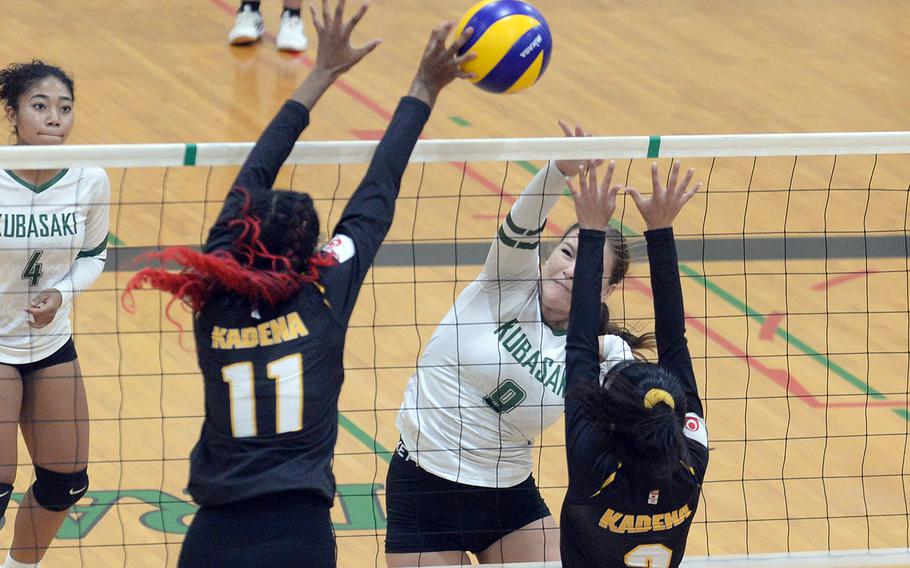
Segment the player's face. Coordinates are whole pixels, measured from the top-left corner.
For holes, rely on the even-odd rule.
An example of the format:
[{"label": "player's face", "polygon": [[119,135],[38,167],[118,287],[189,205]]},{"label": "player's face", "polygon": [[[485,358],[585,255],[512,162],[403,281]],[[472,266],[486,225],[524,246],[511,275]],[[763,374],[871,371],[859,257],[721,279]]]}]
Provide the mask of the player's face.
[{"label": "player's face", "polygon": [[[547,259],[541,270],[542,279],[541,286],[541,300],[546,312],[563,316],[567,319],[571,303],[571,294],[574,278],[578,242],[578,232],[576,228],[567,234]],[[608,243],[604,249],[604,266],[601,297],[604,302],[616,287],[608,284],[608,278],[614,263],[613,254]]]},{"label": "player's face", "polygon": [[63,82],[54,77],[46,77],[36,83],[21,96],[18,102],[18,112],[10,107],[6,109],[7,117],[16,129],[18,145],[57,145],[65,143],[72,129],[74,118],[74,103],[72,94]]}]

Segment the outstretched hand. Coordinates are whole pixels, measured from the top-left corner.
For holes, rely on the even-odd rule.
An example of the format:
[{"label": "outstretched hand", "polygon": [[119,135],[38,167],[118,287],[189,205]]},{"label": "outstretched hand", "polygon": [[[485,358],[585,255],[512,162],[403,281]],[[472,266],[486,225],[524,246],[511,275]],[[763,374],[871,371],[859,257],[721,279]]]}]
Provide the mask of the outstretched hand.
[{"label": "outstretched hand", "polygon": [[455,25],[455,21],[446,21],[432,30],[418,69],[410,90],[409,95],[418,98],[432,107],[440,91],[447,85],[457,78],[466,79],[474,78],[474,74],[463,71],[460,66],[476,57],[475,52],[468,52],[458,57],[457,52],[467,43],[473,32],[473,28],[468,28],[447,48],[445,44],[447,38]]},{"label": "outstretched hand", "polygon": [[609,163],[606,174],[602,183],[598,184],[597,179],[597,161],[588,161],[577,166],[577,173],[579,177],[579,190],[569,181],[569,187],[574,199],[575,207],[579,228],[605,231],[615,210],[616,204],[616,196],[622,185],[611,186],[615,165],[613,161]]},{"label": "outstretched hand", "polygon": [[318,46],[315,67],[329,73],[335,79],[358,63],[382,42],[378,39],[371,40],[361,47],[353,47],[350,42],[351,33],[367,11],[369,5],[366,1],[350,20],[345,23],[344,18],[345,0],[339,0],[333,13],[329,10],[328,0],[322,0],[322,20],[320,21],[314,6],[310,4],[310,11],[313,23],[318,39]]},{"label": "outstretched hand", "polygon": [[311,4],[310,11],[318,37],[318,45],[315,66],[291,97],[311,111],[321,97],[339,76],[358,63],[382,42],[377,39],[371,40],[361,47],[353,47],[350,42],[351,33],[368,10],[368,2],[364,3],[350,21],[344,22],[344,12],[345,0],[339,0],[333,13],[329,8],[328,0],[322,0],[322,20],[318,16],[315,8]]},{"label": "outstretched hand", "polygon": [[689,168],[681,183],[678,179],[680,167],[680,162],[674,162],[671,168],[669,180],[666,188],[662,185],[658,171],[658,167],[655,161],[651,168],[653,193],[650,198],[645,198],[633,187],[629,186],[625,190],[630,193],[645,222],[648,230],[671,227],[675,218],[680,211],[691,198],[702,186],[701,182],[696,183],[691,189],[687,189],[692,179],[694,172],[694,168]]},{"label": "outstretched hand", "polygon": [[[579,166],[586,166],[587,160],[558,160],[555,162],[557,167],[563,175],[568,177],[577,175]],[[559,125],[563,131],[564,135],[569,138],[578,137],[590,137],[591,135],[585,132],[581,125],[575,125],[574,131],[565,121],[559,120]],[[594,165],[600,166],[604,160],[596,160]]]}]

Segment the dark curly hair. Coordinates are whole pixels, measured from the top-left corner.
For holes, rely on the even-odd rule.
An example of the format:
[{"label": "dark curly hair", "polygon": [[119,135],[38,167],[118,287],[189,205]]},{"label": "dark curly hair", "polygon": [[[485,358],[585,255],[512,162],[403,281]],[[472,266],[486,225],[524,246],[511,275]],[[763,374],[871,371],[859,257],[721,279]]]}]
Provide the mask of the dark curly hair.
[{"label": "dark curly hair", "polygon": [[134,311],[132,292],[145,284],[174,295],[167,307],[168,318],[176,324],[170,313],[171,306],[178,301],[183,302],[196,314],[213,294],[228,292],[246,298],[251,304],[273,306],[293,296],[303,284],[318,281],[318,267],[334,264],[334,256],[315,251],[319,236],[320,224],[312,199],[308,194],[285,190],[258,191],[251,194],[241,188],[234,188],[228,200],[240,198],[243,204],[237,217],[225,222],[236,232],[230,249],[204,253],[185,247],[170,247],[158,253],[149,254],[144,258],[179,264],[185,268],[180,272],[174,273],[162,268],[144,268],[130,279],[121,298],[124,309]]},{"label": "dark curly hair", "polygon": [[66,86],[75,101],[74,80],[59,67],[48,64],[35,58],[32,62],[20,63],[13,63],[0,71],[0,100],[13,109],[18,112],[19,99],[35,84],[48,77],[52,77],[58,79]]},{"label": "dark curly hair", "polygon": [[[48,64],[35,58],[32,62],[14,63],[0,70],[0,99],[5,107],[9,107],[18,113],[19,109],[19,101],[22,96],[37,83],[48,77],[54,77],[61,81],[69,91],[72,98],[75,102],[74,82],[72,78],[59,67]],[[13,127],[12,135],[18,135],[18,129]]]}]

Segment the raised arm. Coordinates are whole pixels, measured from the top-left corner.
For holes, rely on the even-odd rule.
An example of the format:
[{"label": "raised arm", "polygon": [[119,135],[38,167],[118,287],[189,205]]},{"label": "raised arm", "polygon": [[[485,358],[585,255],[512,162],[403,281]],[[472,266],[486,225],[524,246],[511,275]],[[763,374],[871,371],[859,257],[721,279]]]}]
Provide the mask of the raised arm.
[{"label": "raised arm", "polygon": [[[525,280],[535,278],[538,270],[540,236],[545,228],[547,217],[566,189],[566,177],[577,174],[578,167],[582,162],[573,160],[549,161],[535,176],[518,197],[500,227],[486,259],[482,273],[478,279],[492,283],[512,279]],[[573,129],[560,120],[560,126],[567,137],[581,137],[588,136],[580,125]]]},{"label": "raised arm", "polygon": [[603,183],[598,185],[597,180],[596,165],[580,166],[579,189],[571,187],[579,225],[578,248],[573,281],[570,316],[566,347],[567,382],[569,389],[574,382],[583,381],[598,382],[600,365],[599,330],[604,248],[608,224],[615,208],[616,196],[619,186],[611,187],[614,164],[610,162]]},{"label": "raised arm", "polygon": [[[611,187],[614,164],[610,163],[603,184],[597,185],[596,164],[590,163],[580,168],[579,189],[572,188],[579,225],[578,246],[572,289],[571,307],[566,347],[567,389],[570,393],[581,382],[599,384],[600,350],[598,341],[604,250],[607,226],[615,208],[615,200],[619,186]],[[583,411],[580,401],[571,395],[566,398],[566,447],[569,470],[569,500],[588,498],[592,482],[597,480],[592,463],[603,458],[603,437]]]},{"label": "raised arm", "polygon": [[[471,33],[470,29],[446,48],[446,38],[454,26],[454,22],[444,22],[433,30],[424,51],[418,69],[407,96],[403,97],[375,152],[365,176],[346,206],[334,232],[352,237],[355,247],[362,250],[361,261],[370,264],[391,225],[402,178],[411,154],[441,90],[457,78],[466,78],[472,76],[459,68],[460,64],[475,57],[473,53],[457,56],[457,52],[467,41]],[[368,266],[363,266],[364,275]]]},{"label": "raised arm", "polygon": [[672,223],[681,209],[702,185],[698,183],[689,189],[694,170],[689,168],[683,180],[678,181],[680,165],[677,161],[672,167],[667,188],[662,185],[656,164],[652,164],[652,196],[646,200],[633,188],[627,188],[646,222],[647,229],[645,233],[647,244],[655,313],[655,333],[657,342],[659,363],[667,367],[680,380],[687,399],[687,410],[703,417],[703,410],[699,395],[685,335],[685,316]]},{"label": "raised arm", "polygon": [[327,272],[323,279],[332,305],[344,320],[349,317],[362,282],[391,225],[402,178],[411,154],[441,90],[457,78],[467,78],[471,76],[460,69],[460,64],[473,58],[473,52],[457,57],[457,52],[467,41],[471,33],[469,28],[447,48],[446,39],[455,22],[445,22],[433,30],[423,53],[418,69],[407,96],[403,97],[375,152],[365,176],[347,204],[333,233],[333,237],[326,250],[335,256],[339,264],[338,268]]},{"label": "raised arm", "polygon": [[[327,2],[323,2],[322,19],[318,16],[314,8],[310,8],[318,38],[318,50],[315,66],[265,129],[244,163],[234,183],[234,187],[252,193],[271,190],[280,169],[303,130],[308,126],[310,113],[323,94],[341,75],[359,62],[380,44],[380,40],[371,40],[361,47],[352,46],[350,40],[352,31],[367,11],[368,5],[364,3],[349,21],[344,21],[345,0],[339,0],[333,13],[329,10]],[[235,217],[244,201],[243,194],[232,190],[228,195],[219,217],[210,233],[206,248],[211,250],[229,242],[231,234],[225,223]]]}]

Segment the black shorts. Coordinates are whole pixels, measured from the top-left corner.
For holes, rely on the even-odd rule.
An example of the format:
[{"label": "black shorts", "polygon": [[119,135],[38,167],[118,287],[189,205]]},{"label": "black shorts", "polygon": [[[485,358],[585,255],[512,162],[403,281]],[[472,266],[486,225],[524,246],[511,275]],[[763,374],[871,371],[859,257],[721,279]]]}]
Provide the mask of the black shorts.
[{"label": "black shorts", "polygon": [[505,536],[533,522],[551,515],[550,511],[543,500],[532,476],[517,486],[509,488],[491,488],[466,485],[443,479],[423,470],[406,458],[407,453],[400,444],[393,457],[388,470],[386,493],[387,513],[386,553],[406,553],[452,551],[482,552]]},{"label": "black shorts", "polygon": [[304,566],[315,568],[334,568],[336,564],[335,540],[330,517],[330,506],[323,497],[308,491],[298,491],[271,494],[223,506],[200,508],[190,526],[182,546],[177,568],[286,568],[297,568]]},{"label": "black shorts", "polygon": [[41,360],[22,364],[6,363],[0,362],[0,364],[15,368],[20,374],[20,376],[24,378],[33,373],[46,368],[56,365],[73,361],[77,359],[77,355],[74,343],[71,336],[64,345],[51,355]]}]

